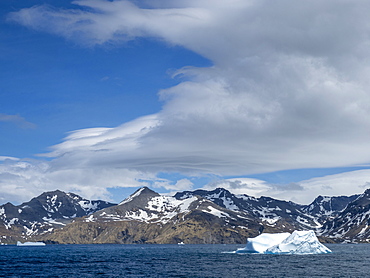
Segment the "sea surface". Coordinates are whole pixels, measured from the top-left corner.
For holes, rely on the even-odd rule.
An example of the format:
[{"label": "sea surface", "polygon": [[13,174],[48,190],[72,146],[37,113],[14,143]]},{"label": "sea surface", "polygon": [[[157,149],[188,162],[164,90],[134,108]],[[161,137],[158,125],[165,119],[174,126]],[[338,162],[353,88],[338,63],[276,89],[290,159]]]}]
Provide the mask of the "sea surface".
[{"label": "sea surface", "polygon": [[252,254],[236,254],[231,252],[243,247],[244,245],[109,245],[48,245],[43,247],[31,246],[26,247],[8,246],[0,246],[0,277],[100,277],[370,277],[370,244],[327,244],[334,253],[321,255],[274,255]]}]

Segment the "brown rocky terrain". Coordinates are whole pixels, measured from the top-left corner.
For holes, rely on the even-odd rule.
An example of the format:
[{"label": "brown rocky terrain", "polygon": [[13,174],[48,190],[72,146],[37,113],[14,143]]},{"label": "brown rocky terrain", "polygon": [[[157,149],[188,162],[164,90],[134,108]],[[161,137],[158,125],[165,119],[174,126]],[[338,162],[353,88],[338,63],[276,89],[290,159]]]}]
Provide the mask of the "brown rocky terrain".
[{"label": "brown rocky terrain", "polygon": [[366,242],[370,232],[368,228],[370,209],[370,190],[360,196],[340,197],[319,197],[311,204],[306,206],[267,197],[257,198],[245,195],[235,195],[221,188],[211,191],[200,190],[180,192],[172,197],[163,196],[145,187],[138,190],[129,197],[117,205],[101,201],[88,201],[74,194],[58,191],[45,193],[18,207],[8,203],[0,207],[0,244],[13,244],[17,241],[43,241],[49,243],[72,244],[143,244],[174,244],[182,242],[188,244],[245,243],[247,238],[254,237],[262,233],[292,232],[296,230],[314,230],[322,242]]}]

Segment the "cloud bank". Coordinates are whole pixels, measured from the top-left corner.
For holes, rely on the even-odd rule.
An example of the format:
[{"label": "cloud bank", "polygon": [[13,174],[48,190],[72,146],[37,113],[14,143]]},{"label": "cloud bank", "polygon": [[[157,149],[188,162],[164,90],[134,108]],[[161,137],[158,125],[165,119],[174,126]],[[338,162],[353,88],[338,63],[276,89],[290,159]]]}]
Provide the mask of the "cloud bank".
[{"label": "cloud bank", "polygon": [[[370,2],[337,0],[300,2],[294,1],[235,0],[231,1],[188,0],[172,1],[145,1],[139,6],[129,1],[82,0],[74,2],[76,9],[60,9],[44,5],[23,9],[8,16],[8,20],[36,30],[52,33],[87,46],[118,44],[141,37],[159,39],[169,45],[180,45],[213,61],[213,66],[206,68],[186,67],[177,71],[176,75],[184,77],[179,85],[159,92],[160,99],[164,101],[163,109],[156,114],[143,117],[115,128],[99,128],[74,131],[61,144],[54,146],[48,155],[54,158],[48,167],[56,174],[68,171],[84,174],[97,169],[106,169],[107,177],[120,172],[134,173],[130,182],[153,177],[160,172],[174,172],[190,175],[242,175],[300,168],[336,167],[368,163],[370,159],[370,99],[369,86],[370,46],[368,14]],[[130,186],[121,182],[118,186]]]},{"label": "cloud bank", "polygon": [[234,178],[212,182],[203,187],[203,189],[210,190],[220,187],[227,189],[235,194],[245,194],[256,197],[267,196],[282,200],[292,201],[301,204],[310,204],[317,196],[348,196],[356,194],[360,194],[370,187],[370,170],[358,170],[337,174],[324,176],[301,181],[296,183],[282,184],[272,184],[262,180],[249,178]]}]

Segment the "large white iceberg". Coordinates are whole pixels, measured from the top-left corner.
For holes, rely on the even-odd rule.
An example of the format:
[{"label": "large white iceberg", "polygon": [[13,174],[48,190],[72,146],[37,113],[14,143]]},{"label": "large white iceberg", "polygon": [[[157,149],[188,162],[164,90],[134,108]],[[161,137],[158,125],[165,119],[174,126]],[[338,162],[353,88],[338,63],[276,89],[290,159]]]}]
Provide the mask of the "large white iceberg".
[{"label": "large white iceberg", "polygon": [[331,250],[319,242],[314,232],[312,231],[294,231],[291,235],[278,244],[269,248],[264,252],[267,254],[320,254],[331,253]]},{"label": "large white iceberg", "polygon": [[290,233],[276,233],[272,234],[268,233],[264,233],[254,238],[248,238],[248,240],[245,248],[238,249],[235,253],[263,253],[269,248],[274,246],[278,244],[291,235]]},{"label": "large white iceberg", "polygon": [[319,242],[314,232],[312,231],[294,231],[292,234],[288,233],[266,234],[268,233],[262,234],[254,238],[249,238],[246,247],[241,249],[237,249],[236,253],[249,253],[272,254],[320,254],[331,253],[331,250]]}]

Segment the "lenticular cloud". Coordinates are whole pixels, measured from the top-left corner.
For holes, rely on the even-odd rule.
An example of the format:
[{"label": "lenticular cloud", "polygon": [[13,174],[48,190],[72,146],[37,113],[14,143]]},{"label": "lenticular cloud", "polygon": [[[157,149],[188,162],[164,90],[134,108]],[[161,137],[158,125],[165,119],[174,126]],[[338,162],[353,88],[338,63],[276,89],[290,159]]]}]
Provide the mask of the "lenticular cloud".
[{"label": "lenticular cloud", "polygon": [[[145,173],[176,172],[197,175],[203,173],[223,175],[237,175],[297,168],[335,167],[369,162],[370,153],[370,100],[368,75],[370,62],[368,15],[364,12],[370,9],[370,3],[363,1],[312,1],[308,2],[284,1],[255,1],[235,0],[231,3],[223,1],[155,1],[140,7],[129,1],[102,1],[85,0],[75,1],[76,9],[64,10],[41,5],[10,14],[8,19],[34,29],[53,33],[86,45],[120,43],[140,37],[160,38],[169,45],[179,45],[200,54],[213,62],[213,67],[203,68],[188,67],[178,70],[178,74],[185,77],[181,83],[158,93],[165,104],[158,113],[112,129],[86,130],[74,132],[82,137],[68,136],[62,144],[55,146],[51,155],[57,157],[54,167],[72,167],[82,169],[104,165]],[[131,125],[137,126],[139,120],[139,129],[129,132],[125,128]]]},{"label": "lenticular cloud", "polygon": [[[96,43],[93,38],[103,43],[137,37],[154,36],[190,49],[210,59],[215,65],[210,68],[185,68],[178,71],[189,79],[172,88],[161,91],[160,96],[165,102],[163,109],[156,115],[157,123],[143,127],[144,132],[134,134],[128,139],[136,142],[134,154],[126,136],[108,135],[120,132],[121,127],[96,137],[100,148],[123,154],[121,159],[111,158],[123,166],[145,171],[203,172],[221,174],[244,174],[294,168],[333,167],[366,162],[370,154],[366,152],[370,135],[363,131],[369,128],[370,97],[367,91],[367,61],[358,58],[369,55],[366,45],[370,41],[363,35],[368,32],[363,11],[365,3],[348,5],[346,1],[314,1],[310,4],[286,2],[272,3],[265,1],[233,1],[232,5],[217,1],[181,1],[175,6],[166,1],[158,1],[160,7],[140,8],[127,1],[85,1],[74,2],[93,11],[74,10],[56,12],[42,7],[22,11],[32,18],[29,24],[37,28],[45,18],[58,18],[71,26],[67,37],[73,37],[74,32],[81,32],[86,35],[85,42]],[[66,137],[66,142],[58,147],[59,153],[68,152],[62,148],[74,140]],[[94,162],[101,158],[101,154],[87,152]],[[102,155],[105,162],[110,159],[110,155]],[[87,150],[94,144],[86,141]],[[81,145],[76,146],[73,151],[81,150]],[[77,24],[86,18],[92,19]],[[285,10],[289,4],[289,13]],[[37,14],[39,18],[31,17]]]}]

